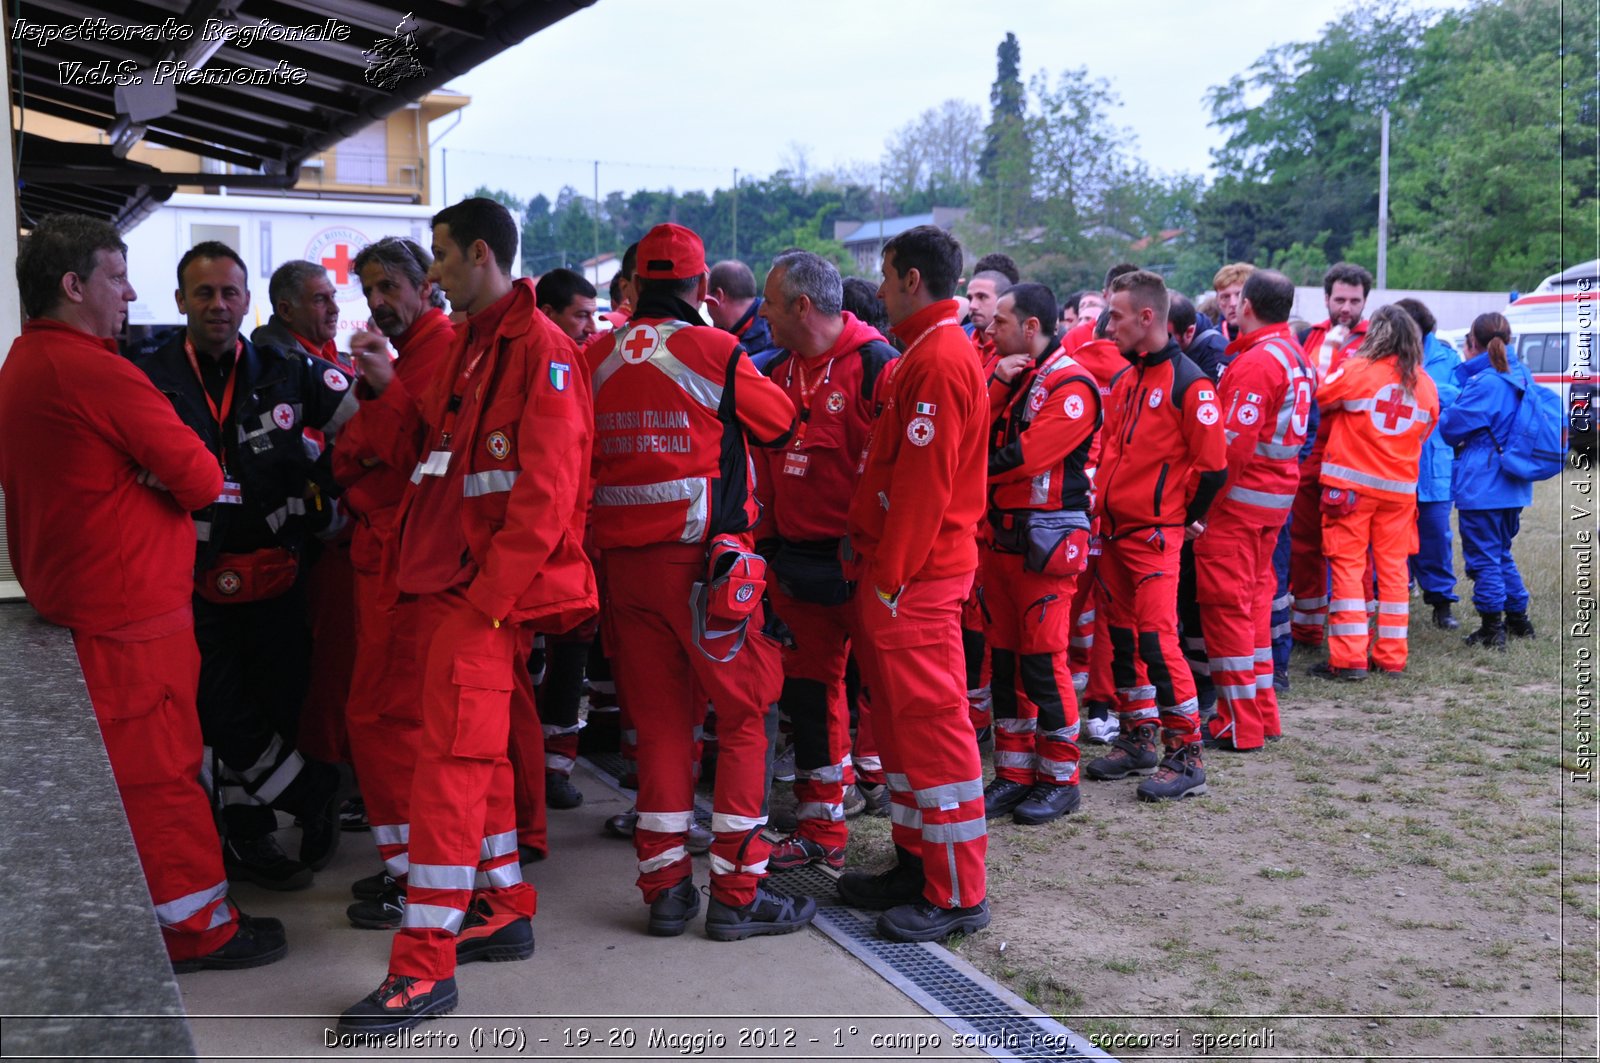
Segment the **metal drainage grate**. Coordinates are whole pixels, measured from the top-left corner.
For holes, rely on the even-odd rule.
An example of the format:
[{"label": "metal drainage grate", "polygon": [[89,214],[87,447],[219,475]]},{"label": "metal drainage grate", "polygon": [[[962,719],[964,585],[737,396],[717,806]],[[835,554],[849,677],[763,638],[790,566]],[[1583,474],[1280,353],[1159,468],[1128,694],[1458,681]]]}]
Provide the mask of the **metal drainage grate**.
[{"label": "metal drainage grate", "polygon": [[[1116,1062],[1114,1058],[997,983],[938,944],[889,942],[876,935],[876,915],[836,904],[836,873],[817,865],[770,874],[772,886],[790,895],[818,897],[819,909],[814,926],[955,1032],[980,1038],[991,1058],[1046,1063],[1051,1061],[1092,1060]],[[616,782],[623,768],[620,754],[590,754],[580,759],[604,781],[628,795]],[[696,794],[696,811],[699,822],[709,822],[710,812],[705,794]]]}]

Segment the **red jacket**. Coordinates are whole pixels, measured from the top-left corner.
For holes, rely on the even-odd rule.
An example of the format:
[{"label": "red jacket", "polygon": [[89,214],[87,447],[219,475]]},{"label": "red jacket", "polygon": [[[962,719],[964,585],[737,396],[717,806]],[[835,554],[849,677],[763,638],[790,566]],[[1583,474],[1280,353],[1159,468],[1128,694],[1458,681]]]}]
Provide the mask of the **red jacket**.
[{"label": "red jacket", "polygon": [[1219,473],[1226,467],[1225,443],[1214,384],[1179,348],[1173,340],[1163,350],[1141,356],[1116,379],[1106,411],[1097,481],[1102,534],[1112,539],[1148,528],[1179,527],[1201,518],[1224,477],[1218,476],[1203,481],[1210,486],[1197,491],[1196,474]]},{"label": "red jacket", "polygon": [[1301,341],[1302,350],[1308,363],[1318,374],[1319,382],[1338,368],[1339,364],[1365,340],[1368,328],[1368,321],[1364,319],[1351,328],[1342,342],[1328,343],[1328,335],[1333,326],[1330,318],[1311,327]]},{"label": "red jacket", "polygon": [[998,510],[1088,510],[1092,456],[1101,419],[1101,401],[1094,376],[1057,347],[1009,384],[994,379],[990,384],[990,409],[993,425],[988,465],[991,508]]},{"label": "red jacket", "polygon": [[1224,412],[1223,428],[1227,444],[1228,487],[1218,505],[1238,510],[1244,517],[1265,525],[1282,524],[1294,500],[1300,478],[1298,455],[1306,436],[1315,387],[1315,371],[1309,367],[1286,323],[1263,327],[1234,340],[1226,349],[1230,361],[1217,387]]},{"label": "red jacket", "polygon": [[[8,540],[14,568],[34,607],[46,619],[87,635],[103,634],[190,607],[196,540],[192,513],[214,502],[223,488],[219,463],[144,373],[120,356],[115,344],[49,318],[28,321],[0,370],[0,489],[4,490]],[[140,484],[138,477],[147,470],[166,490]]]},{"label": "red jacket", "polygon": [[784,449],[757,452],[757,497],[763,510],[757,538],[775,535],[791,542],[815,542],[844,536],[850,502],[861,468],[874,417],[877,384],[897,354],[877,330],[844,311],[843,330],[833,348],[810,359],[787,352],[767,364],[763,372],[783,389],[801,415],[795,436]]},{"label": "red jacket", "polygon": [[396,467],[416,466],[396,514],[398,548],[404,557],[410,512],[419,499],[421,482],[443,468],[462,483],[458,526],[468,552],[467,597],[489,617],[529,623],[540,631],[564,632],[590,616],[598,609],[594,573],[581,547],[588,500],[588,472],[592,433],[587,378],[578,368],[578,349],[537,307],[532,281],[519,278],[507,295],[457,329],[453,348],[417,402],[403,389],[390,388],[373,403],[368,439],[381,442],[382,461]]},{"label": "red jacket", "polygon": [[1109,398],[1112,384],[1117,375],[1128,367],[1128,363],[1110,339],[1091,339],[1074,349],[1068,349],[1064,343],[1062,348],[1080,365],[1094,376],[1102,400]]},{"label": "red jacket", "polygon": [[986,386],[968,339],[960,327],[955,300],[934,302],[892,329],[905,344],[868,446],[863,474],[851,503],[848,522],[851,545],[864,564],[864,576],[880,589],[892,591],[916,579],[936,579],[970,573],[977,567],[976,526],[985,509],[987,410]]},{"label": "red jacket", "polygon": [[595,442],[593,457],[594,497],[593,537],[596,548],[633,547],[669,542],[704,543],[714,534],[750,532],[759,519],[752,487],[756,472],[747,445],[776,447],[788,441],[795,425],[795,410],[787,394],[755,368],[735,335],[667,317],[642,315],[632,319],[625,330],[594,340],[587,349],[593,374]]}]

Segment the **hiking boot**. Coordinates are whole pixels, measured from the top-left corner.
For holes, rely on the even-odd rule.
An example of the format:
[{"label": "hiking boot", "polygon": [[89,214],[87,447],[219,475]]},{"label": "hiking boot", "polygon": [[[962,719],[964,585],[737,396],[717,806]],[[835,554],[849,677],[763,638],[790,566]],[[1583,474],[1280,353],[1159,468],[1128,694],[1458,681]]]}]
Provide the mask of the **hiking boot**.
[{"label": "hiking boot", "polygon": [[1137,727],[1130,733],[1119,735],[1111,744],[1111,752],[1090,762],[1084,769],[1089,778],[1098,781],[1108,781],[1120,779],[1133,775],[1146,776],[1155,770],[1160,760],[1157,741],[1158,729],[1156,723],[1147,723]]},{"label": "hiking boot", "polygon": [[1273,689],[1279,693],[1285,693],[1291,690],[1291,680],[1287,663],[1280,665],[1275,664],[1273,675]]},{"label": "hiking boot", "polygon": [[691,855],[701,855],[707,853],[712,846],[714,839],[714,834],[709,828],[698,822],[694,822],[685,833],[685,847]]},{"label": "hiking boot", "polygon": [[866,803],[865,813],[872,816],[888,816],[890,801],[890,792],[886,783],[874,783],[860,782],[856,786]]},{"label": "hiking boot", "polygon": [[1081,796],[1078,784],[1062,785],[1042,783],[1035,785],[1024,800],[1016,806],[1013,815],[1014,822],[1025,825],[1042,825],[1069,814],[1080,807]]},{"label": "hiking boot", "polygon": [[339,825],[341,830],[347,832],[360,832],[370,830],[370,825],[364,801],[360,796],[355,796],[344,801],[339,810]]},{"label": "hiking boot", "polygon": [[354,897],[361,900],[372,900],[383,896],[395,887],[397,881],[386,870],[373,875],[355,881],[351,887],[351,892]]},{"label": "hiking boot", "polygon": [[546,800],[548,807],[563,810],[577,808],[583,803],[584,795],[572,782],[569,776],[554,772],[547,772],[545,783]]},{"label": "hiking boot", "polygon": [[1084,722],[1084,741],[1093,744],[1110,745],[1120,734],[1120,720],[1104,709],[1100,709],[1101,716],[1090,715]]},{"label": "hiking boot", "polygon": [[872,874],[857,871],[844,873],[835,884],[840,900],[853,907],[869,910],[885,910],[920,901],[926,881],[923,865],[920,858],[897,846],[898,862],[883,872]]},{"label": "hiking boot", "polygon": [[863,813],[867,808],[867,801],[856,784],[850,784],[843,789],[841,802],[845,819],[853,818]]},{"label": "hiking boot", "polygon": [[311,869],[301,862],[290,859],[271,834],[259,838],[249,839],[229,838],[223,846],[223,861],[226,877],[231,881],[247,881],[267,889],[279,891],[293,891],[310,887],[313,877]]},{"label": "hiking boot", "polygon": [[186,973],[204,970],[232,970],[252,968],[267,965],[283,958],[287,952],[285,929],[277,918],[252,917],[238,911],[238,926],[234,936],[216,950],[202,956],[172,962],[173,973]]},{"label": "hiking boot", "polygon": [[663,892],[650,904],[647,933],[653,936],[677,936],[683,933],[688,922],[698,914],[700,905],[700,894],[691,878],[685,878]]},{"label": "hiking boot", "polygon": [[1368,670],[1364,668],[1353,668],[1335,667],[1324,660],[1308,668],[1306,674],[1316,678],[1332,681],[1358,682],[1368,679]]},{"label": "hiking boot", "polygon": [[633,838],[638,818],[638,814],[635,808],[630,808],[625,812],[609,817],[604,823],[604,831],[612,836],[629,840]]},{"label": "hiking boot", "polygon": [[793,782],[796,777],[795,746],[792,743],[774,757],[772,765],[772,778],[776,781]]},{"label": "hiking boot", "polygon": [[816,901],[810,897],[792,897],[764,886],[758,886],[754,899],[750,903],[740,907],[729,906],[712,895],[705,919],[706,936],[713,940],[730,941],[756,936],[788,934],[802,929],[811,923],[817,911]]},{"label": "hiking boot", "polygon": [[406,886],[395,881],[389,891],[376,898],[360,900],[347,907],[347,916],[352,926],[361,929],[389,930],[399,926],[403,918],[406,905]]},{"label": "hiking boot", "polygon": [[1156,773],[1139,784],[1136,790],[1136,797],[1142,801],[1153,802],[1182,799],[1207,793],[1200,743],[1188,743],[1168,751]]},{"label": "hiking boot", "polygon": [[985,814],[986,818],[993,818],[1008,815],[1029,795],[1030,786],[996,776],[983,790]]},{"label": "hiking boot", "polygon": [[389,974],[378,988],[342,1014],[338,1025],[339,1033],[381,1035],[410,1029],[425,1020],[448,1014],[456,1008],[459,998],[454,977],[436,981]]},{"label": "hiking boot", "polygon": [[1459,621],[1453,615],[1451,602],[1438,602],[1433,605],[1433,614],[1432,621],[1434,626],[1441,630],[1457,630],[1460,626]]},{"label": "hiking boot", "polygon": [[535,952],[535,944],[530,918],[510,912],[497,912],[486,898],[477,895],[470,904],[456,939],[456,962],[462,964],[476,961],[503,962],[527,959]]},{"label": "hiking boot", "polygon": [[1519,638],[1533,638],[1537,635],[1535,629],[1525,610],[1518,612],[1507,610],[1504,615],[1506,631],[1510,637]]},{"label": "hiking boot", "polygon": [[1468,645],[1479,645],[1498,650],[1506,649],[1508,631],[1507,626],[1500,612],[1480,612],[1481,624],[1479,629],[1464,637],[1464,642]]},{"label": "hiking boot", "polygon": [[845,862],[845,847],[824,845],[812,839],[796,834],[791,834],[772,846],[768,862],[769,868],[774,871],[786,871],[806,866],[813,863],[822,863],[835,870],[841,870]]},{"label": "hiking boot", "polygon": [[987,900],[971,907],[941,908],[925,901],[899,906],[884,912],[878,919],[877,928],[880,935],[891,940],[906,942],[921,942],[941,940],[956,932],[974,932],[988,926],[991,918]]}]

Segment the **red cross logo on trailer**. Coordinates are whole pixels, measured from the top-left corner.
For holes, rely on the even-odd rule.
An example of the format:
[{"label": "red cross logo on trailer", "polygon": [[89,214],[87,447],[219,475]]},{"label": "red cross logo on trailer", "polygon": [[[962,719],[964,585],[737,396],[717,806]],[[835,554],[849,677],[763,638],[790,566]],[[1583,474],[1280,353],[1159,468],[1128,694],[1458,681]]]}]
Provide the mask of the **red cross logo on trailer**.
[{"label": "red cross logo on trailer", "polygon": [[337,289],[340,298],[347,299],[360,293],[359,278],[353,268],[355,255],[370,242],[366,235],[348,226],[337,226],[320,231],[308,242],[304,259],[326,267],[330,279]]},{"label": "red cross logo on trailer", "polygon": [[652,325],[642,324],[630,330],[621,342],[621,355],[628,364],[640,364],[648,360],[660,344],[659,333]]},{"label": "red cross logo on trailer", "polygon": [[1408,431],[1418,420],[1418,409],[1414,401],[1409,401],[1404,388],[1399,383],[1390,383],[1379,389],[1374,399],[1374,406],[1370,414],[1372,422],[1378,431],[1386,435],[1400,435]]}]

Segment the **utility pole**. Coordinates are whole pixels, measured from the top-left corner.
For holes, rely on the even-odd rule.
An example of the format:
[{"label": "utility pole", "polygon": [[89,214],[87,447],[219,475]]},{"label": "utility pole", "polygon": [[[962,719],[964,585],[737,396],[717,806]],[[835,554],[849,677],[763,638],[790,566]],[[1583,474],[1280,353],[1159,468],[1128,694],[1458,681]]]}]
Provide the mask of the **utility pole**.
[{"label": "utility pole", "polygon": [[1387,289],[1388,188],[1389,178],[1389,134],[1390,112],[1385,107],[1381,113],[1379,196],[1377,242],[1377,266],[1376,287],[1380,290]]},{"label": "utility pole", "polygon": [[734,167],[733,172],[732,207],[732,251],[731,258],[738,259],[737,220],[738,192],[739,186],[738,169]]}]

